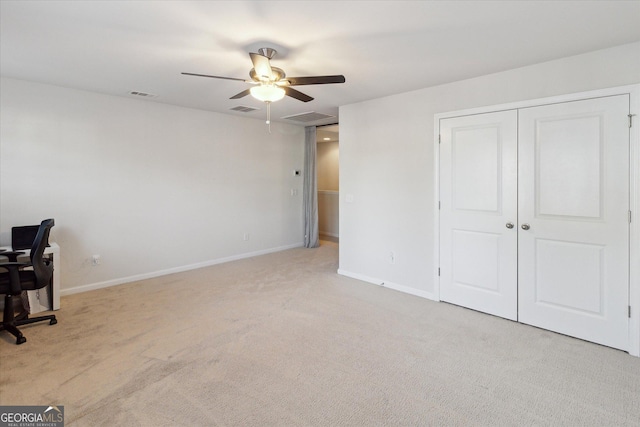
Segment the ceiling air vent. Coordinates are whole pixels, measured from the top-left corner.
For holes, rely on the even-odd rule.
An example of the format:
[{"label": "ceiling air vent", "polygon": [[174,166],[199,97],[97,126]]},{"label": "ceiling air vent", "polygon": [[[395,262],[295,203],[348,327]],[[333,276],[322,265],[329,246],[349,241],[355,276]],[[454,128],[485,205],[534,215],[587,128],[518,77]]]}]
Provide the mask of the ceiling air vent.
[{"label": "ceiling air vent", "polygon": [[245,106],[237,106],[232,108],[229,110],[236,111],[246,113],[253,111],[260,110],[257,108]]},{"label": "ceiling air vent", "polygon": [[140,97],[153,98],[157,97],[157,95],[143,92],[139,91],[130,91],[129,94],[135,96]]},{"label": "ceiling air vent", "polygon": [[307,123],[329,118],[334,118],[335,116],[314,112],[307,112],[305,113],[301,113],[299,114],[282,117],[282,119],[293,120],[291,121],[302,122]]}]

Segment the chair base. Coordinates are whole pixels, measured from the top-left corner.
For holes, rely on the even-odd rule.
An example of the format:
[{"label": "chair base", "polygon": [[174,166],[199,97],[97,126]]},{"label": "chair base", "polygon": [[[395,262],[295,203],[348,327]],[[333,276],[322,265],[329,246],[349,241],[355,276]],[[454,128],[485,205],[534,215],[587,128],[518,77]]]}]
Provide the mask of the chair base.
[{"label": "chair base", "polygon": [[19,320],[15,318],[13,308],[13,296],[9,294],[5,295],[3,319],[0,325],[0,331],[5,330],[16,337],[16,344],[19,345],[27,341],[22,333],[18,328],[18,326],[49,320],[49,324],[53,325],[57,323],[56,315],[48,315],[30,318],[28,316]]}]

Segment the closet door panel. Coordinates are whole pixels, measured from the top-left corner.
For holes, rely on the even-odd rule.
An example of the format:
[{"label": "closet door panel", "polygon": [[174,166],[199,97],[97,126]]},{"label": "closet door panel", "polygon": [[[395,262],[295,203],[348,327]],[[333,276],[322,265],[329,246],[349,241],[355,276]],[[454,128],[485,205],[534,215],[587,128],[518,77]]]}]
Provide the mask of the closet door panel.
[{"label": "closet door panel", "polygon": [[454,118],[442,120],[440,124],[441,137],[440,150],[441,167],[440,182],[441,207],[440,224],[440,298],[444,301],[514,320],[517,316],[517,229],[505,227],[509,223],[516,225],[517,157],[517,113],[512,111]]},{"label": "closet door panel", "polygon": [[518,162],[519,236],[518,251],[519,321],[594,342],[626,350],[628,343],[628,279],[629,137],[627,121],[629,97],[622,95],[523,109],[519,110]]}]

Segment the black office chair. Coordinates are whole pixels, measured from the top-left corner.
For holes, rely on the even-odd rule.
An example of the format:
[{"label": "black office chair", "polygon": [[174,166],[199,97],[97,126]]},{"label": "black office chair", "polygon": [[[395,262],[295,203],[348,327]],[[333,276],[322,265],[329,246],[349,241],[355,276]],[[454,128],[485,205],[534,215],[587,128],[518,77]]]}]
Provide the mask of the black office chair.
[{"label": "black office chair", "polygon": [[0,325],[0,331],[5,330],[15,336],[17,345],[24,343],[26,339],[17,327],[23,325],[48,320],[51,326],[57,323],[55,315],[49,315],[31,318],[27,317],[19,320],[15,318],[13,297],[18,296],[24,291],[41,289],[50,284],[53,274],[53,262],[43,257],[48,241],[50,231],[54,224],[54,219],[46,219],[40,224],[37,234],[30,251],[30,262],[17,262],[17,257],[22,252],[0,252],[0,255],[8,257],[9,262],[0,262],[0,294],[5,294],[3,319]]}]

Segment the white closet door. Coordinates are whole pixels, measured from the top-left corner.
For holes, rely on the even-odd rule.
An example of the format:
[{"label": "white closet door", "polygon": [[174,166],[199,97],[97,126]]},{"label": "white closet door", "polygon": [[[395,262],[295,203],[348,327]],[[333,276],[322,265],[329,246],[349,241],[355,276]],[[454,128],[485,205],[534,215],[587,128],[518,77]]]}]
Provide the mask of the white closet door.
[{"label": "white closet door", "polygon": [[628,348],[628,335],[629,247],[628,217],[629,203],[629,97],[622,95],[523,109],[519,110],[519,242],[518,247],[519,321],[546,329],[624,350]]},{"label": "white closet door", "polygon": [[440,298],[444,301],[514,320],[517,319],[517,113],[516,110],[447,119],[440,121],[441,142],[440,147],[440,192],[441,196],[440,249]]}]

